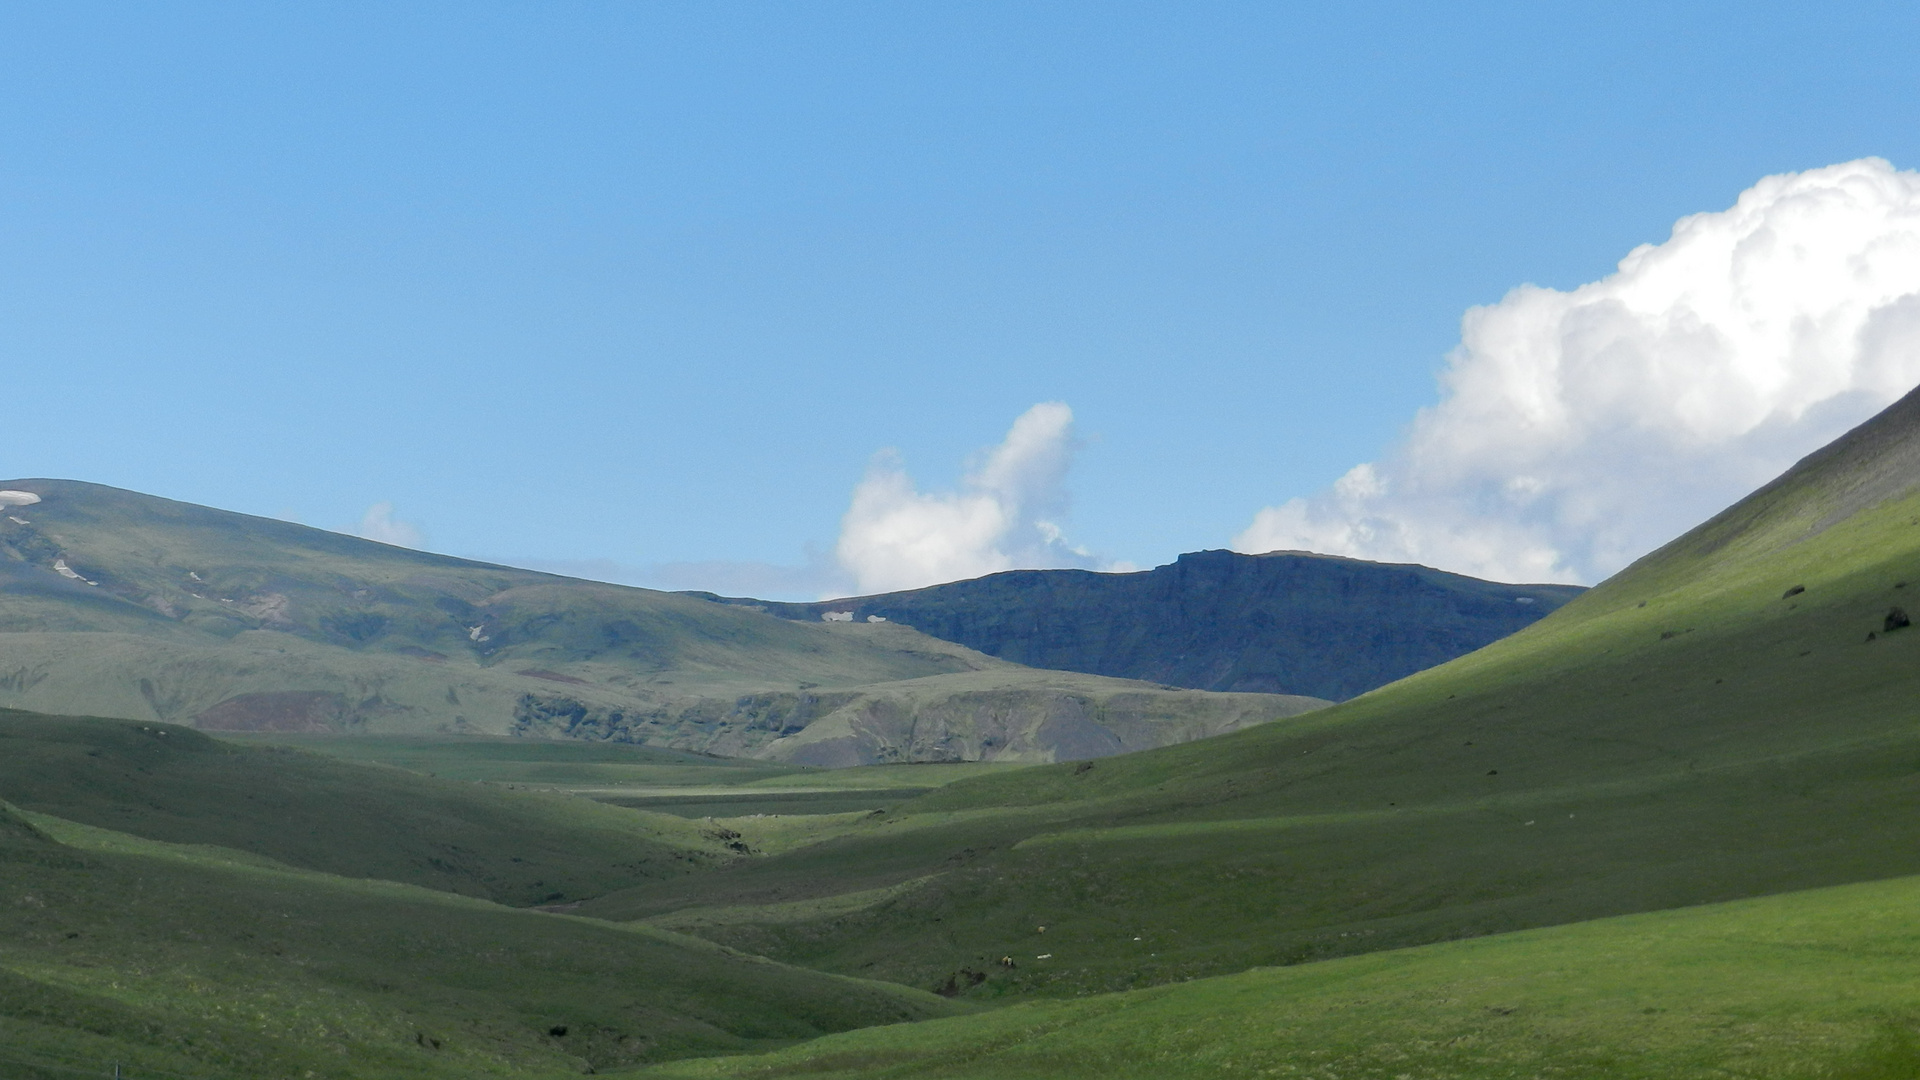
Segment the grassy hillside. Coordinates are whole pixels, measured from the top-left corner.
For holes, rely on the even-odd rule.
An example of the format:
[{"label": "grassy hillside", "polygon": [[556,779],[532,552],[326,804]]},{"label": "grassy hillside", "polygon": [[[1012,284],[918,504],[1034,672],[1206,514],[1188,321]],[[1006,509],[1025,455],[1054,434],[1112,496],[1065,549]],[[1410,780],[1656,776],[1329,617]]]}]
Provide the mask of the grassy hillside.
[{"label": "grassy hillside", "polygon": [[409,886],[328,876],[217,847],[168,845],[51,818],[0,810],[0,1074],[30,1080],[110,1074],[117,1061],[132,1078],[255,1078],[552,1077],[692,1054],[766,1048],[850,1027],[942,1015],[953,1010],[931,995],[787,968],[672,935],[502,907]]},{"label": "grassy hillside", "polygon": [[718,758],[631,744],[464,736],[386,736],[258,734],[225,736],[228,740],[287,745],[346,760],[386,764],[426,775],[574,794],[617,805],[687,817],[744,817],[799,814],[813,816],[885,808],[960,779],[1021,768],[1018,763],[954,761],[823,769],[744,759]]},{"label": "grassy hillside", "polygon": [[220,738],[243,745],[282,745],[349,761],[389,765],[433,777],[568,790],[681,788],[741,785],[787,777],[802,778],[820,774],[820,770],[752,759],[725,758],[639,744],[478,736],[317,734],[311,733],[226,733]]},{"label": "grassy hillside", "polygon": [[[760,1056],[681,1062],[644,1069],[649,1079],[752,1078],[987,1080],[1179,1080],[1204,1077],[1334,1077],[1351,1080],[1541,1077],[1600,1080],[1765,1077],[1780,1080],[1904,1080],[1920,1072],[1920,881],[1907,878],[1691,909],[1633,916],[1235,975],[1074,1001],[1023,1004],[981,1015],[861,1030]],[[1018,960],[1029,966],[1046,964],[1029,953]]]},{"label": "grassy hillside", "polygon": [[[1895,612],[1920,585],[1920,470],[1901,467],[1920,447],[1920,404],[1911,398],[1768,488],[1535,625],[1480,652],[1333,708],[1200,743],[956,783],[808,846],[708,875],[641,886],[582,908],[607,917],[672,919],[675,912],[704,911],[702,934],[787,960],[987,997],[1100,991],[1583,919],[1920,872],[1920,635]],[[999,967],[998,957],[1054,953],[1048,966]],[[793,905],[859,893],[810,917]]]},{"label": "grassy hillside", "polygon": [[286,864],[356,878],[382,878],[513,904],[561,903],[661,878],[682,876],[735,857],[719,837],[674,817],[640,814],[578,799],[421,777],[391,769],[352,764],[285,748],[236,746],[184,727],[0,712],[0,797],[27,809],[165,842],[216,845],[272,858]]},{"label": "grassy hillside", "polygon": [[878,616],[1016,663],[1210,690],[1290,693],[1340,701],[1467,653],[1529,625],[1585,590],[1573,585],[1506,585],[1413,565],[1387,564],[1301,552],[1249,555],[1217,550],[1182,554],[1173,564],[1127,574],[1076,570],[1017,570],[910,591],[811,603],[782,603],[691,594],[811,622],[837,612],[859,621]]},{"label": "grassy hillside", "polygon": [[769,759],[834,768],[890,763],[975,761],[1025,763],[1083,760],[1209,737],[1321,708],[1327,701],[1290,695],[1186,691],[1076,673],[1010,667],[939,675],[869,686],[853,693],[823,698],[821,713],[803,727],[766,745],[759,755]]},{"label": "grassy hillside", "polygon": [[[49,713],[109,716],[232,731],[510,734],[637,742],[729,756],[758,756],[830,713],[893,710],[904,701],[963,712],[965,692],[876,690],[943,674],[976,673],[1000,690],[1000,725],[1021,737],[1020,747],[997,751],[1036,761],[1071,756],[1030,740],[1059,712],[1053,693],[1027,694],[1028,670],[894,624],[801,624],[684,596],[571,579],[419,552],[300,526],[71,481],[15,480],[0,486],[40,498],[0,517],[0,705]],[[1130,748],[1239,727],[1249,706],[1230,699],[1198,703],[1182,698],[1129,715],[1180,714],[1164,732],[1152,723],[1100,743]],[[1081,696],[1153,698],[1160,688],[1092,679]],[[898,760],[914,751],[891,744],[871,747],[870,761]],[[1262,719],[1289,714],[1305,703],[1273,701]]]}]

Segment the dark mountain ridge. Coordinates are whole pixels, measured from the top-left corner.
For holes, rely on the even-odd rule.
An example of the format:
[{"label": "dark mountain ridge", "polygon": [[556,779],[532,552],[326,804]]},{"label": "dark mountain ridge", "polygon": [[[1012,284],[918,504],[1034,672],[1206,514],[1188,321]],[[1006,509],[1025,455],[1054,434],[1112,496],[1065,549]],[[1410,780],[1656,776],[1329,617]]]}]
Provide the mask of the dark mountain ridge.
[{"label": "dark mountain ridge", "polygon": [[787,619],[817,621],[836,613],[860,622],[876,617],[1016,663],[1217,691],[1287,693],[1341,701],[1480,648],[1531,624],[1586,590],[1570,585],[1507,585],[1411,564],[1390,564],[1292,551],[1252,555],[1212,549],[1180,555],[1172,564],[1134,573],[1102,573],[1080,570],[1019,570],[910,591],[809,603],[784,603],[692,593],[723,604],[756,607]]}]

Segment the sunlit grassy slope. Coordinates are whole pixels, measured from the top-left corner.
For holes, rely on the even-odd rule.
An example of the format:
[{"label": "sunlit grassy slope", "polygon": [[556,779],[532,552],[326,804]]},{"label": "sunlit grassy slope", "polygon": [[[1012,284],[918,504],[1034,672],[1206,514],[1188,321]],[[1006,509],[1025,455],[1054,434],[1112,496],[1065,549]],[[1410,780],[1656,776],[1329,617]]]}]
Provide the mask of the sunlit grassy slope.
[{"label": "sunlit grassy slope", "polygon": [[[1662,1080],[1765,1077],[1774,1080],[1904,1080],[1920,1074],[1920,879],[1910,877],[1681,910],[1644,914],[1234,975],[1066,1002],[1025,1003],[980,1015],[850,1032],[761,1056],[673,1063],[641,1071],[649,1078],[811,1078],[815,1080],[1180,1080],[1205,1077],[1276,1077],[1370,1080],[1552,1077],[1567,1080]],[[1032,968],[1050,963],[1023,953],[1017,962]]]},{"label": "sunlit grassy slope", "polygon": [[788,968],[668,934],[501,906],[410,886],[324,875],[213,845],[176,846],[0,807],[0,1075],[19,1080],[111,1075],[116,1062],[133,1078],[255,1078],[551,1077],[679,1056],[762,1048],[860,1025],[936,1016],[953,1010],[932,995]]},{"label": "sunlit grassy slope", "polygon": [[685,596],[555,576],[410,550],[306,527],[71,481],[27,479],[0,483],[41,499],[0,516],[0,705],[51,713],[163,721],[207,730],[518,735],[637,742],[732,756],[769,756],[806,764],[833,765],[964,756],[1048,761],[1155,746],[1299,712],[1319,702],[1272,695],[1201,696],[1098,676],[1047,676],[893,624],[800,623]]},{"label": "sunlit grassy slope", "polygon": [[[700,928],[715,939],[797,962],[988,997],[1111,990],[1439,940],[1920,872],[1920,634],[1894,612],[1920,594],[1920,401],[1909,398],[1747,500],[1513,638],[1332,709],[1187,746],[961,782],[850,826],[839,836],[717,873],[639,886],[581,909],[610,918],[667,918],[688,908],[723,913]],[[856,892],[869,901],[795,919],[794,903]],[[1043,953],[1052,960],[1005,969],[998,958]]]}]

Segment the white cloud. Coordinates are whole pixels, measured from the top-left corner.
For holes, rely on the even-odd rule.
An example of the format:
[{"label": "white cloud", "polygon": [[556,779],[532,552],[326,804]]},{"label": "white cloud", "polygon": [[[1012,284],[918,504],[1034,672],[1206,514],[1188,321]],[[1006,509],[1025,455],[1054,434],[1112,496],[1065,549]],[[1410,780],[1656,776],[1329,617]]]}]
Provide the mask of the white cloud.
[{"label": "white cloud", "polygon": [[424,543],[424,535],[416,525],[393,518],[394,505],[390,502],[382,501],[369,506],[358,525],[352,531],[356,536],[393,545],[419,549]]},{"label": "white cloud", "polygon": [[1866,159],[1759,181],[1728,210],[1682,218],[1667,241],[1632,250],[1609,277],[1567,292],[1522,285],[1495,304],[1470,310],[1442,378],[1442,401],[1417,415],[1406,438],[1381,461],[1357,466],[1324,493],[1262,510],[1233,544],[1241,551],[1304,549],[1393,561],[1414,561],[1503,580],[1596,581],[1721,509],[1920,382],[1920,174]]},{"label": "white cloud", "polygon": [[1088,553],[1068,546],[1060,527],[1068,505],[1064,482],[1074,447],[1071,409],[1062,402],[1035,404],[1015,421],[1002,443],[986,453],[955,492],[919,493],[896,453],[882,450],[854,492],[836,549],[836,557],[862,594],[909,589],[1011,569],[1089,565]]}]

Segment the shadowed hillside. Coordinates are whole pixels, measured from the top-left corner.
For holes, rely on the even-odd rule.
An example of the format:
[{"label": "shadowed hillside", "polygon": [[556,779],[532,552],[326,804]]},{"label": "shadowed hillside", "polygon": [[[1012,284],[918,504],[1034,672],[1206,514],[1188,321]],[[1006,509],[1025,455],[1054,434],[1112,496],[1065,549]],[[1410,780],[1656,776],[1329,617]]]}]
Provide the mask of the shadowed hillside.
[{"label": "shadowed hillside", "polygon": [[178,726],[0,711],[0,797],[19,807],[165,842],[214,845],[261,855],[292,866],[357,878],[380,878],[517,905],[577,900],[651,879],[680,876],[731,860],[734,855],[710,834],[671,817],[643,816],[575,799],[423,777],[393,769],[351,764],[283,747],[238,745]]},{"label": "shadowed hillside", "polygon": [[801,605],[690,594],[800,620],[816,621],[831,613],[901,622],[924,633],[1023,664],[1210,690],[1282,693],[1343,700],[1487,645],[1532,623],[1584,591],[1577,586],[1500,584],[1414,565],[1385,564],[1299,552],[1277,552],[1255,556],[1217,550],[1183,554],[1171,565],[1134,573],[1099,573],[1077,570],[1012,571],[916,590]]},{"label": "shadowed hillside", "polygon": [[932,995],[785,967],[670,934],[509,908],[416,887],[315,873],[218,846],[166,844],[0,806],[0,1075],[26,1080],[115,1075],[203,1080],[554,1077],[685,1056],[773,1047],[851,1027],[935,1016],[954,1011]]}]

